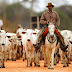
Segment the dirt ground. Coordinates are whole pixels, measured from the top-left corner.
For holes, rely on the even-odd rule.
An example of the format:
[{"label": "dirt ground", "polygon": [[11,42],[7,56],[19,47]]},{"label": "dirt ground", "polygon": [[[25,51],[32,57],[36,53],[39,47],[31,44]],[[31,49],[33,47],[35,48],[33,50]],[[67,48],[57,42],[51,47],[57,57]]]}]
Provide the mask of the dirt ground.
[{"label": "dirt ground", "polygon": [[55,67],[54,65],[54,70],[50,70],[46,67],[42,66],[44,65],[44,61],[42,59],[40,62],[40,67],[34,67],[34,63],[32,67],[26,67],[27,63],[26,59],[25,61],[22,61],[22,59],[19,60],[15,61],[9,61],[5,62],[5,67],[7,68],[2,68],[1,67],[0,72],[72,72],[72,61],[71,64],[70,63],[69,67],[64,67],[63,69],[63,65],[59,62],[59,65],[58,63]]}]

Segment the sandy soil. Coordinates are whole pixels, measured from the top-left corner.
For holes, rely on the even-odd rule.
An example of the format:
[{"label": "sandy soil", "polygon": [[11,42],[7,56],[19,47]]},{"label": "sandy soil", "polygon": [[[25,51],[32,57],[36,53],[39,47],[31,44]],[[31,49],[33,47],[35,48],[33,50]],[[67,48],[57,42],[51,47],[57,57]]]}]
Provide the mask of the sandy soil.
[{"label": "sandy soil", "polygon": [[[69,67],[64,67],[63,69],[63,65],[59,62],[59,65],[58,63],[55,67],[54,65],[54,70],[50,70],[46,67],[42,66],[44,65],[44,61],[42,59],[40,62],[40,67],[34,67],[34,63],[32,67],[26,67],[27,63],[26,59],[25,61],[22,61],[22,59],[19,60],[15,61],[9,61],[5,62],[5,67],[7,68],[2,68],[1,67],[0,72],[72,72],[72,64],[69,65]],[[72,62],[71,61],[71,63],[72,63]]]}]

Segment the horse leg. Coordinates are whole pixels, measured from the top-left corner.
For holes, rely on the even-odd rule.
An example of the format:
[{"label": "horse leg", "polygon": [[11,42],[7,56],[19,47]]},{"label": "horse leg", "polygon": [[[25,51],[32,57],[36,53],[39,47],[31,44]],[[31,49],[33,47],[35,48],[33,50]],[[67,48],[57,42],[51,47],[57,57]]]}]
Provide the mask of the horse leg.
[{"label": "horse leg", "polygon": [[54,66],[54,58],[55,48],[52,49],[51,60],[51,69],[54,69],[53,64]]},{"label": "horse leg", "polygon": [[48,65],[48,69],[51,69],[51,60],[52,62],[51,58],[52,59],[51,55],[52,53],[52,49],[49,49],[48,52],[47,57]]}]

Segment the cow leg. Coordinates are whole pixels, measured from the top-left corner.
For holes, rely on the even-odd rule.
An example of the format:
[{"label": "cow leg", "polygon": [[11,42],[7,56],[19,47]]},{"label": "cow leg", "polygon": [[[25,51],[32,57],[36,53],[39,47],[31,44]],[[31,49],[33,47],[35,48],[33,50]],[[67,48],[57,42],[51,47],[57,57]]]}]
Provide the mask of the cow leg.
[{"label": "cow leg", "polygon": [[58,55],[54,54],[54,65],[56,65],[57,61],[56,63],[57,56]]},{"label": "cow leg", "polygon": [[30,66],[31,61],[30,63],[30,57],[28,57],[27,60],[27,67],[31,67]]},{"label": "cow leg", "polygon": [[47,58],[46,54],[47,54],[45,45],[43,46],[44,54],[44,67],[47,67]]},{"label": "cow leg", "polygon": [[44,52],[43,44],[40,49],[40,60],[44,60],[44,55],[43,50]]},{"label": "cow leg", "polygon": [[21,56],[21,47],[20,45],[19,56],[20,58]]},{"label": "cow leg", "polygon": [[46,53],[44,53],[44,67],[47,67],[47,60]]},{"label": "cow leg", "polygon": [[4,63],[4,58],[2,61],[2,68],[5,68]]},{"label": "cow leg", "polygon": [[30,66],[32,66],[33,58],[30,58]]},{"label": "cow leg", "polygon": [[61,49],[60,51],[62,52],[60,53],[61,59],[61,64],[63,64],[63,54]]},{"label": "cow leg", "polygon": [[1,57],[0,60],[0,69],[2,66]]},{"label": "cow leg", "polygon": [[71,64],[70,59],[71,55],[70,57],[71,53],[71,45],[68,49],[68,55],[67,53],[68,59],[69,64]]},{"label": "cow leg", "polygon": [[23,62],[25,59],[25,48],[23,46]]},{"label": "cow leg", "polygon": [[62,56],[63,54],[62,58],[63,56],[63,67],[66,67],[67,65],[66,61],[67,62],[65,51],[64,53],[62,50]]},{"label": "cow leg", "polygon": [[14,50],[12,57],[12,61],[16,61],[16,54],[14,49],[13,52]]},{"label": "cow leg", "polygon": [[35,51],[34,56],[34,66],[36,66],[36,57],[37,59],[36,55],[37,53]]},{"label": "cow leg", "polygon": [[9,59],[12,60],[12,49],[9,53]]},{"label": "cow leg", "polygon": [[6,55],[6,62],[9,58],[9,52],[7,50]]},{"label": "cow leg", "polygon": [[1,57],[2,68],[5,68],[4,64],[5,56],[3,51],[2,53],[2,59]]},{"label": "cow leg", "polygon": [[39,49],[36,54],[36,59],[35,57],[36,61],[36,66],[40,67],[39,60],[40,60],[40,56]]},{"label": "cow leg", "polygon": [[4,53],[4,58],[7,63],[8,56],[8,52],[6,50]]},{"label": "cow leg", "polygon": [[59,53],[59,49],[57,48],[55,49],[54,58],[54,65],[56,65],[59,61],[60,57]]}]

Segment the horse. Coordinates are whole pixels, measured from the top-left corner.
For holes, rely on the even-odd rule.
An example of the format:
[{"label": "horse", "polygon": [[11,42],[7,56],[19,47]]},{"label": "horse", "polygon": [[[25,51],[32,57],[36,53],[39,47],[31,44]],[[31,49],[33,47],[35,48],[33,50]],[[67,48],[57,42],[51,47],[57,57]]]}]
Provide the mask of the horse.
[{"label": "horse", "polygon": [[49,68],[47,69],[54,69],[53,64],[54,66],[54,56],[55,50],[57,47],[57,37],[55,33],[55,27],[53,23],[51,21],[48,26],[48,33],[45,39],[45,52],[44,56],[45,54],[44,59],[44,68],[45,66]]}]

